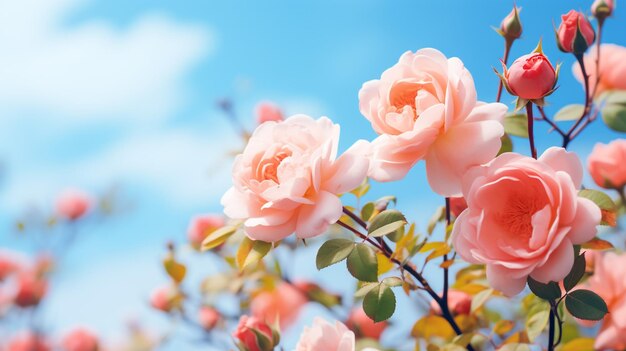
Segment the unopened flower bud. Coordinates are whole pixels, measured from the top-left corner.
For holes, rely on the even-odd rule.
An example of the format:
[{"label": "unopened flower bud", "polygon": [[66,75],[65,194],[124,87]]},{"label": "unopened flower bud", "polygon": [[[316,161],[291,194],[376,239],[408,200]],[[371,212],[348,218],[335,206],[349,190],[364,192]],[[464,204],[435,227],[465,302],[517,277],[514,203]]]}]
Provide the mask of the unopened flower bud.
[{"label": "unopened flower bud", "polygon": [[591,11],[595,18],[596,18],[600,21],[602,21],[608,17],[612,15],[615,5],[614,0],[595,0],[591,7]]},{"label": "unopened flower bud", "polygon": [[521,8],[516,7],[514,6],[510,13],[502,20],[500,27],[500,31],[502,36],[508,40],[514,40],[520,38],[522,34],[522,26],[519,15]]},{"label": "unopened flower bud", "polygon": [[572,53],[576,55],[581,55],[586,51],[588,47],[592,45],[595,40],[595,32],[591,24],[588,20],[582,13],[572,10],[562,16],[562,21],[556,33],[558,46],[561,51]]},{"label": "unopened flower bud", "polygon": [[539,100],[553,92],[557,81],[557,73],[553,66],[545,55],[541,52],[541,44],[534,52],[517,58],[510,67],[504,71],[502,78],[508,91],[513,95],[526,100]]}]

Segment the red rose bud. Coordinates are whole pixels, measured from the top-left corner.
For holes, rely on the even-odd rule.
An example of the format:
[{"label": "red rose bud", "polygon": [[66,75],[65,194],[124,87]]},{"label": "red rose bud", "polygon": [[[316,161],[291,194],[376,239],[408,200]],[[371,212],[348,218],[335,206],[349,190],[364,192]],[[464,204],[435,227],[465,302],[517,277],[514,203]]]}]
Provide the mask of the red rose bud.
[{"label": "red rose bud", "polygon": [[150,303],[152,307],[156,309],[167,313],[174,309],[179,308],[182,298],[179,292],[174,288],[170,286],[162,286],[154,289],[150,297]]},{"label": "red rose bud", "polygon": [[576,55],[581,55],[586,51],[588,47],[592,45],[595,40],[595,33],[591,24],[583,14],[574,10],[570,10],[567,14],[562,15],[562,21],[556,33],[558,46],[561,51],[566,52],[573,53]]},{"label": "red rose bud", "polygon": [[602,21],[608,17],[612,15],[615,5],[614,0],[595,0],[591,7],[591,11],[595,18],[596,18],[600,21]]},{"label": "red rose bud", "polygon": [[345,324],[350,329],[355,332],[356,336],[378,340],[379,340],[381,335],[388,326],[389,324],[387,321],[375,322],[369,317],[366,314],[362,308],[354,308],[350,314]]},{"label": "red rose bud", "polygon": [[546,56],[541,52],[541,43],[535,51],[535,52],[522,56],[514,61],[508,70],[505,68],[502,78],[508,91],[513,95],[526,100],[539,100],[553,92],[557,81],[557,72],[552,65]]},{"label": "red rose bud", "polygon": [[519,15],[521,8],[516,7],[514,6],[511,12],[502,20],[499,33],[508,40],[514,40],[520,38],[522,34],[522,26]]},{"label": "red rose bud", "polygon": [[274,350],[275,345],[278,344],[277,336],[270,326],[257,317],[244,315],[240,319],[237,328],[233,333],[232,336],[239,341],[239,343],[246,351],[270,351]]},{"label": "red rose bud", "polygon": [[38,305],[41,300],[45,295],[48,288],[48,284],[46,280],[38,276],[33,272],[25,272],[20,275],[17,280],[17,291],[14,297],[14,303],[18,306],[24,308]]},{"label": "red rose bud", "polygon": [[95,333],[87,329],[81,327],[73,330],[66,334],[62,340],[61,346],[63,351],[99,351],[99,342],[98,338]]}]

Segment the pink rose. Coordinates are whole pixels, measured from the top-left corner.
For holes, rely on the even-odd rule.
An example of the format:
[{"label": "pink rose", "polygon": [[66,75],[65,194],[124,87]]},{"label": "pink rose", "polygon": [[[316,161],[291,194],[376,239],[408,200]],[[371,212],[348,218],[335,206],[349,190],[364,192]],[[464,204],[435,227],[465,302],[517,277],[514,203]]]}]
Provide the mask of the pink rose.
[{"label": "pink rose", "polygon": [[430,48],[403,54],[395,65],[383,72],[380,79],[366,82],[359,92],[359,110],[371,123],[374,130],[380,135],[372,142],[373,154],[369,176],[378,181],[392,181],[402,179],[418,160],[425,160],[429,184],[435,192],[445,196],[459,196],[461,191],[459,180],[468,168],[490,161],[498,152],[501,146],[500,139],[504,132],[501,121],[507,110],[506,106],[498,103],[486,104],[477,101],[474,83],[471,75],[458,58],[447,59],[441,52]]},{"label": "pink rose", "polygon": [[464,197],[453,197],[451,198],[450,199],[450,210],[451,214],[455,217],[458,217],[467,207],[467,203]]},{"label": "pink rose", "polygon": [[369,338],[378,340],[383,332],[387,328],[389,323],[386,321],[379,322],[375,322],[367,316],[363,309],[359,307],[352,310],[346,322],[346,326],[353,331],[357,335],[360,337]]},{"label": "pink rose", "polygon": [[98,338],[94,333],[84,328],[76,328],[64,336],[62,343],[61,342],[64,351],[97,351],[99,347],[99,343]]},{"label": "pink rose", "polygon": [[[603,44],[599,47],[601,52],[600,57],[599,72],[600,80],[594,97],[597,97],[606,91],[615,90],[626,90],[626,80],[622,77],[626,77],[626,47],[612,44]],[[596,69],[596,63],[597,51],[594,49],[584,56],[584,61],[586,70],[589,76],[590,90],[594,91],[597,74]],[[580,65],[577,62],[573,67],[573,73],[577,80],[582,83],[583,81]]]},{"label": "pink rose", "polygon": [[463,180],[463,192],[469,207],[455,221],[452,236],[454,246],[459,255],[468,262],[487,265],[487,278],[492,286],[508,295],[515,295],[524,289],[528,275],[539,282],[560,281],[569,273],[574,261],[573,245],[583,243],[595,237],[601,217],[600,209],[590,200],[576,196],[581,184],[583,171],[581,163],[576,155],[561,148],[551,147],[538,160],[513,153],[504,153],[489,163],[470,170]]},{"label": "pink rose", "polygon": [[13,274],[20,270],[20,264],[12,257],[8,254],[3,253],[5,252],[0,252],[0,282],[1,282],[8,277]]},{"label": "pink rose", "polygon": [[29,332],[25,332],[11,339],[7,345],[6,351],[51,351],[52,349],[48,343],[42,338],[33,333]]},{"label": "pink rose", "polygon": [[619,254],[609,252],[595,255],[595,267],[594,274],[581,287],[595,291],[606,302],[610,312],[604,317],[600,331],[595,340],[594,349],[599,350],[621,350],[626,349],[626,253]]},{"label": "pink rose", "polygon": [[192,218],[189,224],[187,232],[188,239],[191,245],[196,249],[200,248],[203,240],[211,233],[216,230],[224,226],[225,224],[224,218],[220,215],[205,214],[207,215],[199,215]]},{"label": "pink rose", "polygon": [[18,306],[25,308],[37,305],[45,295],[47,293],[48,285],[46,280],[32,271],[26,271],[19,274],[17,281],[17,290],[14,297],[14,303]]},{"label": "pink rose", "polygon": [[158,310],[165,312],[170,312],[176,305],[177,295],[176,291],[169,286],[164,286],[154,289],[150,297],[150,303],[152,307]]},{"label": "pink rose", "polygon": [[595,0],[592,5],[591,8],[592,13],[598,20],[603,21],[607,17],[611,16],[614,10],[615,5],[614,0]]},{"label": "pink rose", "polygon": [[500,30],[505,38],[509,40],[514,40],[520,38],[522,34],[522,27],[519,16],[521,9],[514,6],[510,13],[503,19],[500,26]]},{"label": "pink rose", "polygon": [[[570,10],[568,13],[561,16],[562,21],[557,31],[558,47],[563,51],[578,54],[584,53],[589,46],[595,41],[595,33],[591,24],[583,14],[574,10]],[[582,44],[576,44],[576,38],[579,31],[582,35]]]},{"label": "pink rose", "polygon": [[256,118],[258,125],[269,121],[282,121],[284,118],[283,114],[280,108],[276,105],[270,102],[262,102],[257,104],[255,108],[256,114]]},{"label": "pink rose", "polygon": [[530,100],[540,99],[549,94],[553,89],[556,83],[556,71],[546,56],[539,52],[533,52],[533,53],[522,56],[515,60],[508,70],[505,70],[504,75],[508,87],[511,93],[523,99]]},{"label": "pink rose", "polygon": [[220,313],[216,309],[206,306],[200,308],[198,315],[198,319],[200,324],[204,329],[209,330],[213,329],[217,324],[221,317]]},{"label": "pink rose", "polygon": [[83,191],[75,189],[68,189],[59,195],[56,205],[56,213],[60,216],[70,220],[76,220],[85,214],[90,208],[92,201],[90,197]]},{"label": "pink rose", "polygon": [[226,215],[232,218],[245,219],[244,228],[249,237],[256,240],[271,241],[278,241],[295,232],[298,238],[307,238],[319,235],[326,231],[329,225],[334,223],[342,216],[342,204],[338,196],[357,187],[365,178],[369,164],[367,156],[369,152],[369,143],[362,141],[357,142],[341,156],[337,155],[340,128],[325,117],[316,120],[304,115],[295,115],[281,122],[267,122],[257,127],[244,151],[235,160],[233,170],[233,185],[222,198],[221,202],[224,206]]},{"label": "pink rose", "polygon": [[258,318],[253,316],[241,315],[236,331],[233,332],[232,336],[239,341],[242,345],[246,347],[248,351],[269,351],[274,349],[273,345],[269,348],[262,348],[263,343],[258,341],[258,337],[265,337],[270,344],[273,344],[273,334],[269,325]]},{"label": "pink rose", "polygon": [[289,283],[281,282],[272,291],[263,291],[255,296],[252,300],[250,307],[252,315],[272,324],[279,320],[281,328],[290,327],[297,318],[302,308],[308,301],[304,293],[299,290]]},{"label": "pink rose", "polygon": [[596,144],[588,158],[588,170],[597,185],[605,188],[622,189],[626,184],[626,139],[619,139],[613,141],[607,145],[599,143]]},{"label": "pink rose", "polygon": [[316,316],[311,327],[305,327],[296,346],[296,351],[317,351],[321,350],[344,351],[355,351],[355,334],[339,321],[335,321],[334,325]]},{"label": "pink rose", "polygon": [[[471,307],[472,296],[462,291],[451,289],[448,292],[448,305],[450,312],[454,315],[464,315],[470,313]],[[440,306],[433,300],[431,300],[431,310],[434,314],[441,315],[442,313]]]}]

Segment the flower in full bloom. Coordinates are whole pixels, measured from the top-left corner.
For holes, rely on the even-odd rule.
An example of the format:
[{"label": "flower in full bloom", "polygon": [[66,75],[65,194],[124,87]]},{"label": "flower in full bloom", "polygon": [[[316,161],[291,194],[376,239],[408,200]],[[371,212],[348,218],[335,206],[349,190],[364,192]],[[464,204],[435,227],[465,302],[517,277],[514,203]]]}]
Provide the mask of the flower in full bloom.
[{"label": "flower in full bloom", "polygon": [[95,333],[87,329],[83,328],[76,328],[65,335],[62,340],[62,346],[64,351],[98,351],[99,347],[99,342],[98,338]]},{"label": "flower in full bloom", "polygon": [[284,118],[283,114],[281,110],[278,106],[273,103],[264,101],[257,104],[255,108],[257,124],[261,124],[270,121],[282,121]]},{"label": "flower in full bloom", "polygon": [[304,115],[295,115],[281,122],[267,122],[257,127],[242,154],[238,155],[233,166],[233,185],[221,199],[225,214],[231,218],[244,220],[244,230],[251,239],[271,242],[281,240],[294,232],[298,238],[308,238],[322,234],[327,228],[341,217],[343,209],[338,196],[359,186],[365,178],[369,165],[369,144],[364,141],[359,141],[342,154],[338,156],[339,126],[324,117],[316,120]]},{"label": "flower in full bloom", "polygon": [[59,216],[71,220],[75,220],[83,216],[89,209],[91,207],[92,201],[89,195],[82,191],[77,189],[67,189],[58,196],[56,204],[56,211]]},{"label": "flower in full bloom", "polygon": [[584,14],[575,10],[571,10],[566,14],[562,15],[562,21],[557,31],[557,41],[559,49],[564,52],[573,53],[577,55],[581,55],[586,51],[588,47],[592,45],[595,40],[595,32],[591,24]]},{"label": "flower in full bloom", "polygon": [[189,224],[187,232],[187,236],[189,241],[193,248],[198,249],[200,248],[203,240],[212,232],[224,226],[225,224],[224,218],[220,215],[207,214],[205,215],[199,215],[192,218]]},{"label": "flower in full bloom", "polygon": [[289,327],[297,318],[302,308],[308,300],[304,293],[297,289],[294,285],[284,282],[280,282],[276,287],[271,290],[265,290],[254,296],[250,305],[251,314],[271,324],[276,322],[280,322],[281,328]]},{"label": "flower in full bloom", "polygon": [[596,144],[588,158],[588,170],[597,185],[605,188],[622,189],[626,184],[626,139],[617,139],[606,145],[600,143]]},{"label": "flower in full bloom", "polygon": [[366,314],[362,308],[354,308],[351,312],[346,322],[346,326],[354,332],[357,336],[361,337],[374,339],[378,340],[383,332],[387,328],[389,323],[387,321],[375,322],[369,317]]},{"label": "flower in full bloom", "polygon": [[[590,90],[595,92],[595,98],[607,91],[616,90],[626,90],[626,79],[622,78],[626,76],[626,47],[612,44],[601,44],[600,49],[600,53],[599,72],[596,72],[596,63],[597,53],[595,49],[586,54],[583,59],[587,73],[589,77]],[[573,71],[574,75],[579,82],[583,83],[583,79],[580,66],[577,62],[573,67]],[[597,88],[595,86],[598,74],[600,79]]]},{"label": "flower in full bloom", "polygon": [[469,206],[455,221],[452,236],[453,245],[460,256],[469,263],[486,264],[487,278],[492,286],[508,295],[515,295],[524,289],[528,275],[539,282],[560,281],[569,273],[574,261],[574,245],[586,242],[594,237],[601,219],[601,212],[597,205],[590,200],[577,196],[577,191],[581,186],[583,171],[582,165],[576,154],[555,147],[547,149],[538,160],[513,153],[504,153],[486,165],[473,168],[463,179],[463,193]]},{"label": "flower in full bloom", "polygon": [[344,351],[355,351],[355,334],[343,324],[337,320],[333,325],[320,317],[315,318],[311,327],[305,327],[296,346],[295,351],[316,351],[321,350]]},{"label": "flower in full bloom", "polygon": [[275,343],[274,341],[273,332],[270,326],[259,318],[253,316],[241,315],[237,328],[232,335],[243,346],[249,351],[269,351],[274,350]]},{"label": "flower in full bloom", "polygon": [[425,160],[429,184],[436,193],[446,196],[457,196],[461,194],[460,180],[465,171],[471,167],[490,161],[499,151],[504,130],[501,121],[508,108],[502,104],[477,102],[476,92],[472,76],[458,58],[447,58],[439,51],[428,48],[404,53],[396,64],[384,72],[379,79],[366,82],[359,92],[359,109],[379,135],[372,143],[372,158],[369,176],[378,181],[392,181],[402,179],[418,161]]}]

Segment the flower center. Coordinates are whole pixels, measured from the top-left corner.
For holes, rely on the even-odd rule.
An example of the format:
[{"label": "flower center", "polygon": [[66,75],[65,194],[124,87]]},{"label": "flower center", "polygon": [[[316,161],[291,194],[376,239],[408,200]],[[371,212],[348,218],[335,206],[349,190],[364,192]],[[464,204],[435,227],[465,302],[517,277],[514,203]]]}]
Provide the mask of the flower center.
[{"label": "flower center", "polygon": [[264,159],[260,162],[257,168],[257,173],[258,179],[263,180],[270,180],[278,183],[278,168],[282,161],[288,157],[292,155],[291,151],[287,149],[283,149],[274,154],[272,157]]},{"label": "flower center", "polygon": [[508,204],[506,206],[497,216],[497,220],[502,227],[508,229],[509,237],[517,241],[528,242],[532,235],[533,230],[532,223],[532,216],[543,207],[542,206],[541,201],[532,197],[517,196],[509,198]]},{"label": "flower center", "polygon": [[435,104],[439,103],[437,96],[436,90],[432,83],[427,79],[417,81],[402,81],[398,82],[391,87],[389,95],[390,104],[398,110],[403,110],[407,106],[411,108],[413,120],[416,120],[423,111]]}]

